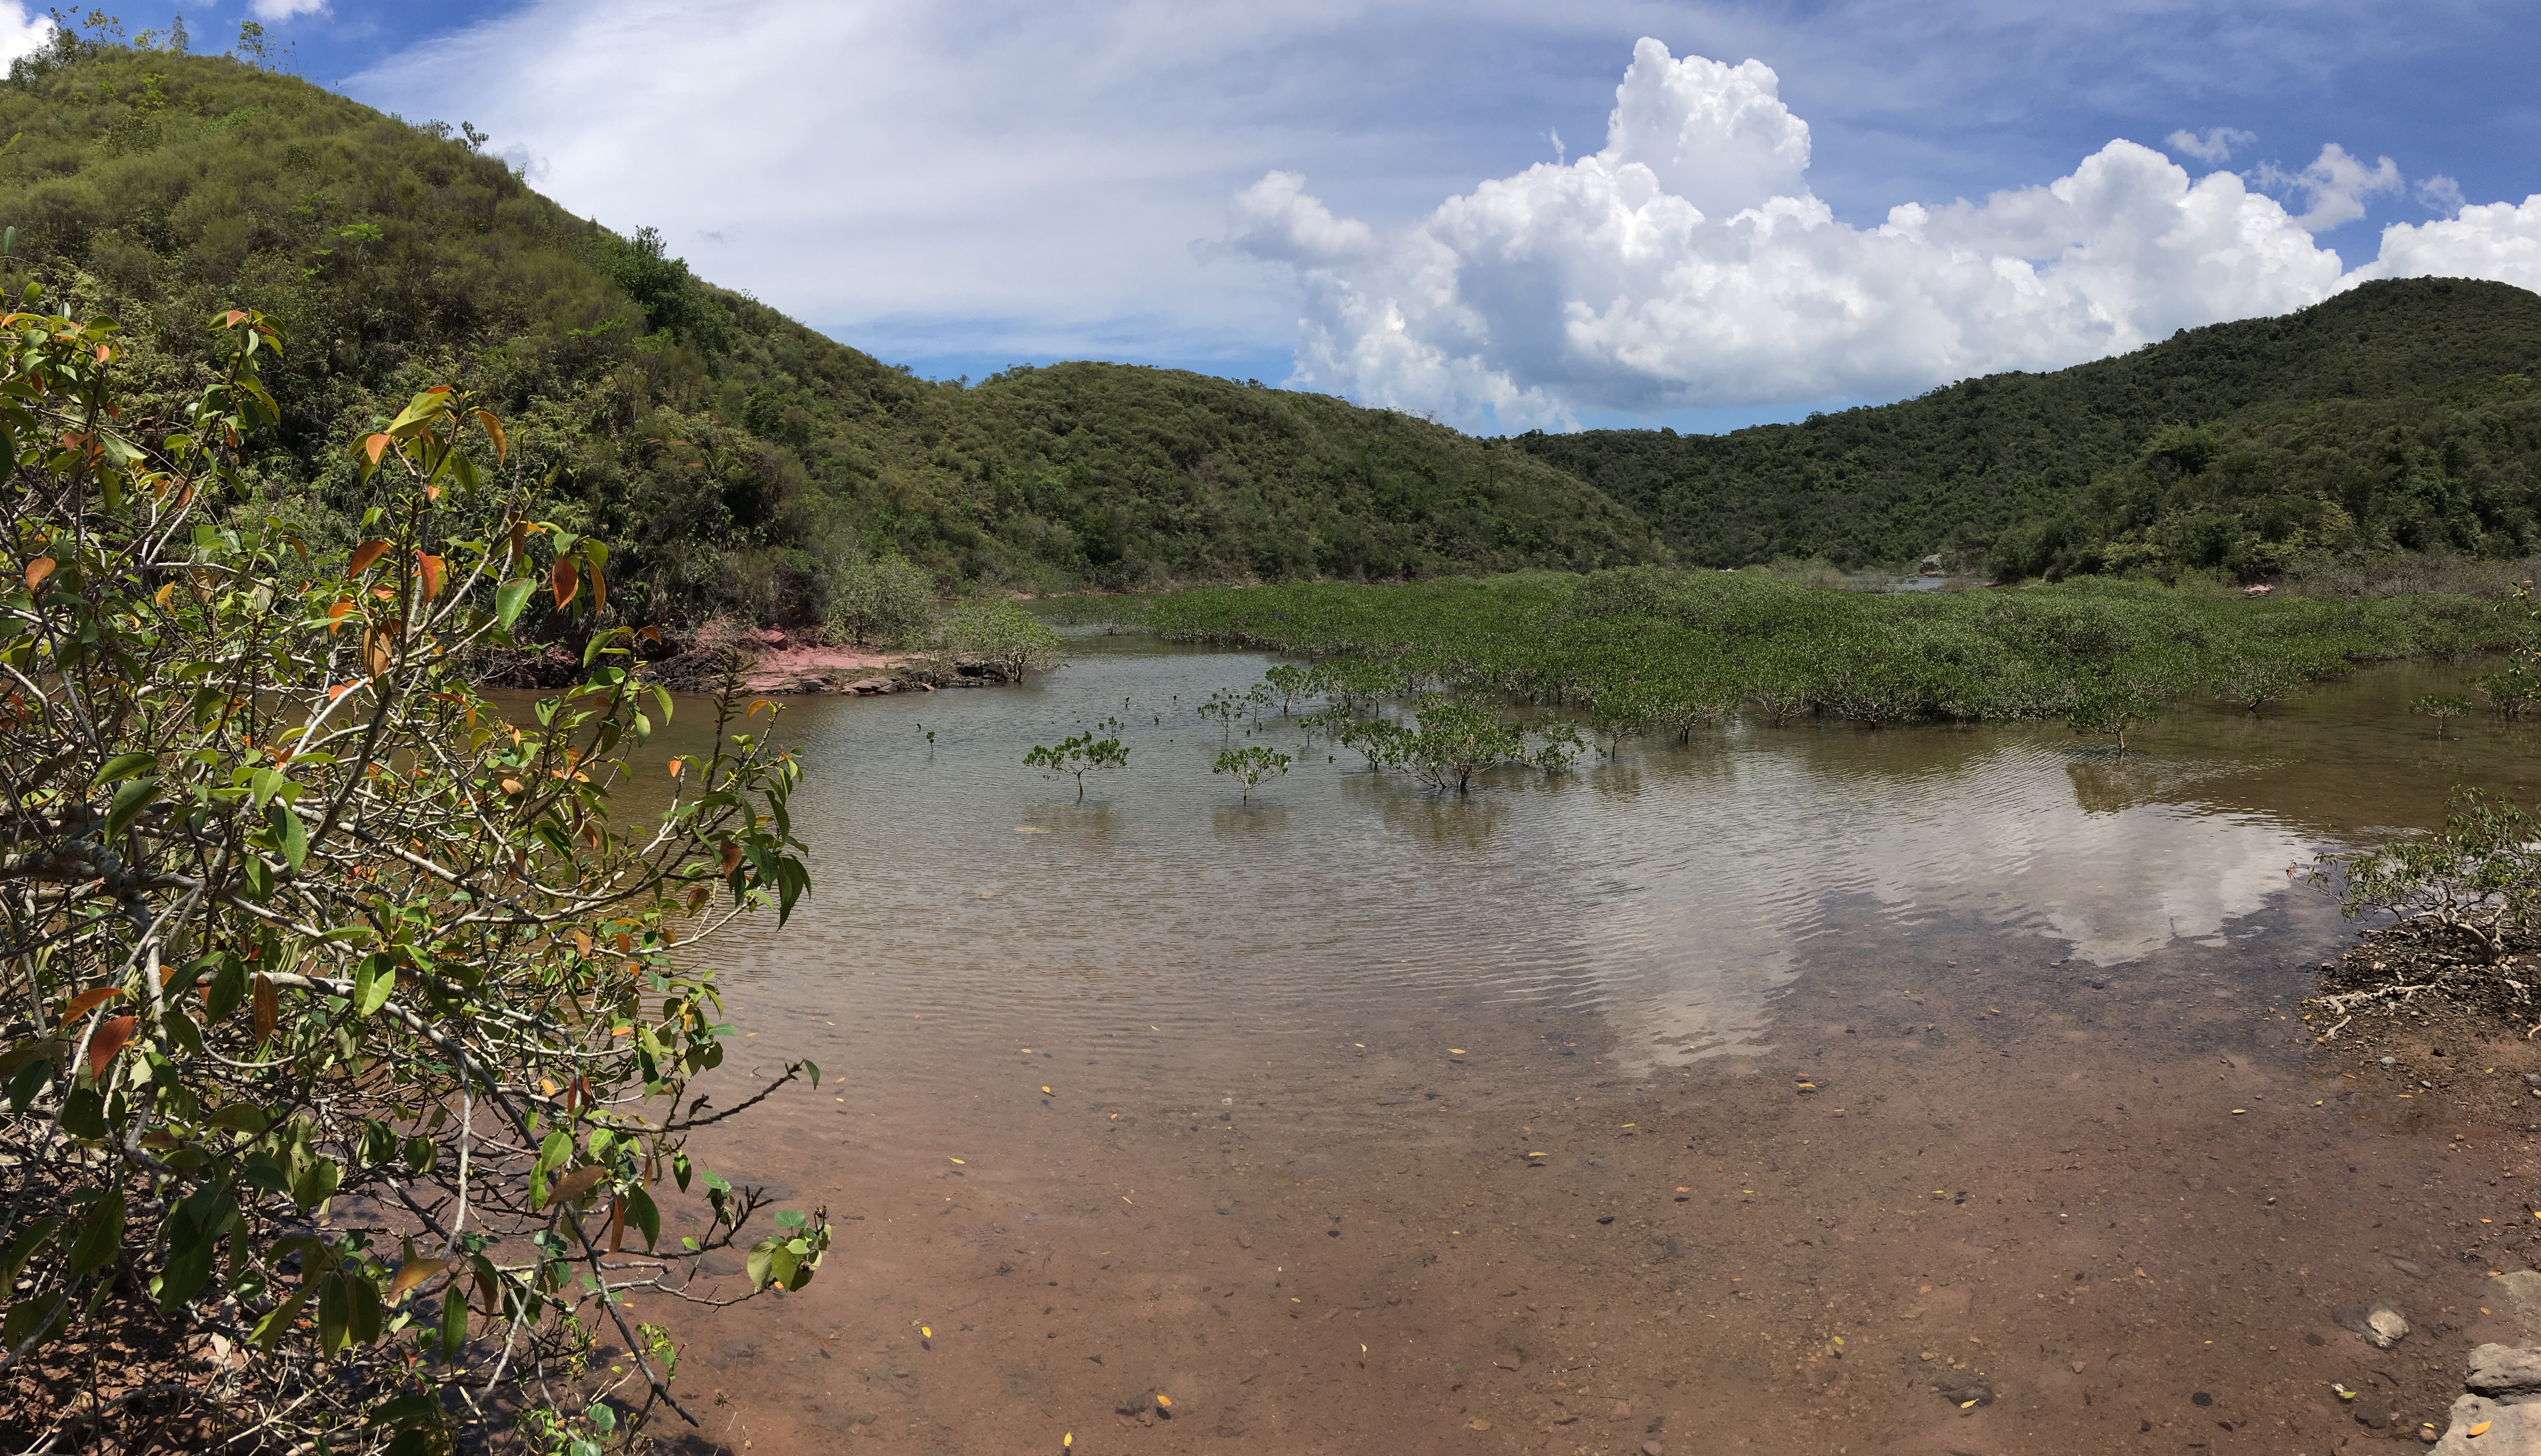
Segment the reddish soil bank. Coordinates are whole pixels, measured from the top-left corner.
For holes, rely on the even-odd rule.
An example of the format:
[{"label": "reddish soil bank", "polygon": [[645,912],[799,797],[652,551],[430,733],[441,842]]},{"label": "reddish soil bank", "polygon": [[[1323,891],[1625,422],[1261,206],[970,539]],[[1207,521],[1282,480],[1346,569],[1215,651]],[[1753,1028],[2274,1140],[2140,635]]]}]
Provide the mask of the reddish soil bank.
[{"label": "reddish soil bank", "polygon": [[[1620,1070],[1598,1011],[1409,1016],[1271,1061],[1236,1028],[1139,1030],[1085,1046],[1015,1048],[958,1095],[913,1092],[890,1070],[927,1059],[933,1011],[888,1027],[771,1026],[751,1051],[854,1062],[848,1085],[785,1099],[710,1155],[836,1220],[838,1247],[808,1290],[718,1315],[670,1314],[689,1346],[681,1383],[706,1422],[683,1450],[1028,1452],[1120,1456],[1220,1451],[1954,1453],[2373,1451],[2445,1415],[2473,1343],[2523,1339],[2492,1274],[2527,1267],[2540,1046],[2430,1025],[2403,1056],[2316,1046],[2295,1001],[2346,933],[2315,901],[2291,899],[2227,932],[2118,970],[2040,962],[2038,940],[1929,922],[1906,943],[1842,932],[1810,943],[1810,967],[1776,1007],[1776,1051],[1640,1074]],[[2388,1352],[2341,1327],[2341,1310],[2392,1299],[2417,1328]]]}]

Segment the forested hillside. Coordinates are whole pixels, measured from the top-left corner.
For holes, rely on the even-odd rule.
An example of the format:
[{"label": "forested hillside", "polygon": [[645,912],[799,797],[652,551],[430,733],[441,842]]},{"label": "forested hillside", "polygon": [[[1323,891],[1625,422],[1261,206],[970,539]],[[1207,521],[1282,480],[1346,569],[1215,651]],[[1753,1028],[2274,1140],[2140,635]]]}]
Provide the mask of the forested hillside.
[{"label": "forested hillside", "polygon": [[1907,561],[1940,549],[2008,575],[2192,566],[2262,575],[2307,555],[2441,548],[2500,557],[2541,552],[2541,294],[2499,283],[2436,279],[2371,283],[2293,315],[2202,328],[2129,354],[2050,374],[2003,374],[1966,381],[1906,401],[1706,438],[1652,430],[1520,436],[1522,446],[1639,510],[1688,564],[1736,565],[1781,557],[1825,557],[1842,564]]},{"label": "forested hillside", "polygon": [[407,124],[298,80],[240,62],[61,34],[51,50],[17,62],[0,97],[0,220],[16,232],[0,285],[42,284],[48,307],[122,323],[142,399],[170,402],[187,394],[207,354],[206,318],[230,307],[262,310],[289,333],[286,356],[265,371],[285,415],[235,511],[291,517],[313,542],[341,541],[364,496],[339,443],[433,383],[479,391],[518,430],[517,469],[548,485],[559,520],[623,544],[614,602],[637,619],[683,620],[716,610],[781,621],[819,620],[835,582],[873,557],[900,553],[947,586],[1126,586],[1288,576],[1392,577],[1535,565],[1586,568],[1658,556],[1636,518],[1525,452],[1388,411],[1172,371],[1090,364],[1018,371],[968,389],[922,382],[693,275],[647,231],[621,237],[533,192],[470,132]]}]

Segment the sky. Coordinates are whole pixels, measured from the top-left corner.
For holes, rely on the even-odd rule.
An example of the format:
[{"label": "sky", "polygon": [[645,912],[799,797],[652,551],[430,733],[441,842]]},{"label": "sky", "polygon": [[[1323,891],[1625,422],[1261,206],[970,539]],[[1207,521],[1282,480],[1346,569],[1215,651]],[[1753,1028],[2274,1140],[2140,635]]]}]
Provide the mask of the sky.
[{"label": "sky", "polygon": [[[217,49],[255,17],[309,78],[410,119],[470,120],[544,192],[622,232],[652,224],[696,270],[883,358],[943,379],[1078,357],[1199,369],[1414,410],[1482,432],[1630,423],[1711,429],[1906,397],[1974,373],[2064,367],[2219,320],[2287,312],[2370,277],[2438,273],[2541,284],[2541,39],[2528,1],[2173,0],[1756,3],[1255,0],[757,1],[463,0],[431,8],[357,0],[220,0],[185,12],[196,49]],[[34,36],[16,0],[0,0],[0,51]]]}]

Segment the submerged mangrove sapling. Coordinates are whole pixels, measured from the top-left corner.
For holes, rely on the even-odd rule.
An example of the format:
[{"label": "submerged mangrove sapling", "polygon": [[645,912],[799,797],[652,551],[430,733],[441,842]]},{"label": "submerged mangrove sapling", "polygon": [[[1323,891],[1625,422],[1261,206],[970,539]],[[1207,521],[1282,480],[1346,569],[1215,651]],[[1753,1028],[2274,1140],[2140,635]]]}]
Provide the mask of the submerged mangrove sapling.
[{"label": "submerged mangrove sapling", "polygon": [[2466,696],[2429,693],[2415,699],[2411,704],[2410,712],[2432,718],[2435,725],[2435,736],[2440,740],[2444,735],[2444,724],[2448,718],[2467,715],[2473,705]]},{"label": "submerged mangrove sapling", "polygon": [[1105,718],[1089,730],[1066,738],[1056,745],[1036,745],[1022,760],[1024,765],[1043,769],[1050,777],[1070,776],[1076,781],[1076,802],[1083,802],[1085,775],[1105,769],[1127,766],[1129,754],[1118,737],[1122,724],[1117,718]]},{"label": "submerged mangrove sapling", "polygon": [[1250,746],[1242,749],[1229,749],[1220,753],[1212,767],[1212,772],[1233,775],[1241,785],[1241,797],[1248,801],[1251,790],[1270,778],[1287,774],[1293,762],[1290,756],[1260,746]]}]

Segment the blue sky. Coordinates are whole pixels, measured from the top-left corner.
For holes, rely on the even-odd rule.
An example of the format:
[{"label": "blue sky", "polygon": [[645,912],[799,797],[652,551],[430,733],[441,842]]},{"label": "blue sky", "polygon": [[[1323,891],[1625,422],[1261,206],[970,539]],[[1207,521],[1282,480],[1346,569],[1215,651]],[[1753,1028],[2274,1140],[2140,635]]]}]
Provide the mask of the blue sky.
[{"label": "blue sky", "polygon": [[[1571,4],[985,0],[955,6],[764,0],[747,7],[642,0],[390,5],[354,0],[224,0],[185,12],[198,49],[217,49],[256,10],[310,78],[412,118],[472,119],[547,193],[621,230],[655,224],[705,277],[746,290],[854,345],[942,378],[1071,356],[1171,365],[1340,392],[1487,428],[1639,420],[1711,428],[1897,395],[1989,367],[2053,367],[2174,326],[2307,302],[2360,266],[2517,275],[2522,219],[2476,209],[2541,194],[2541,47],[2529,3],[2054,3]],[[1638,143],[1607,124],[1630,67],[1696,129],[1727,98],[1798,143],[1806,164],[1739,191],[1694,168],[1656,211],[1618,169]],[[2126,219],[2243,209],[2196,257],[2115,254]],[[2070,179],[2095,158],[2117,212],[2050,219],[1988,197]],[[1985,302],[1937,257],[2028,257],[2027,303]],[[1789,222],[1811,241],[1769,256],[1726,217],[1771,195],[1807,198]],[[1580,229],[1658,229],[1670,255],[1655,262],[1579,238]],[[1877,231],[1906,202],[1934,215],[1914,247]],[[2165,140],[2217,127],[2249,136],[2202,158]],[[1812,322],[1827,300],[1883,315],[1851,332]],[[2207,273],[2252,250],[2284,255],[2266,277]],[[2343,182],[2318,168],[2330,144],[2357,160]],[[1693,59],[1768,66],[1770,83]],[[1801,293],[1755,301],[1768,272]],[[1964,328],[1956,310],[1993,311],[1988,327]],[[2230,172],[2232,196],[2194,183]],[[2118,138],[2162,155],[2103,152]]]}]

